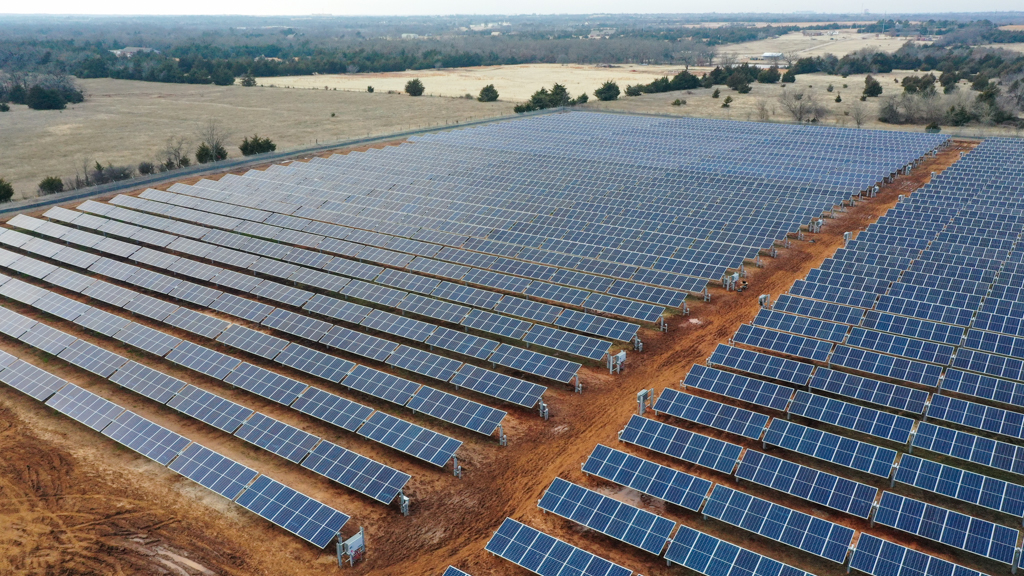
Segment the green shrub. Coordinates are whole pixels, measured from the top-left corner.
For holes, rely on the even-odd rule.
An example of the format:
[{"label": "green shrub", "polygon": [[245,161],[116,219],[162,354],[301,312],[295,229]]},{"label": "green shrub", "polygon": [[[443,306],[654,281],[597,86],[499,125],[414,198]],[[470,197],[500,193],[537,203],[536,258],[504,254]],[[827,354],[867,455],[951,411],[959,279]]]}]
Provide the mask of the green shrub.
[{"label": "green shrub", "polygon": [[262,138],[255,134],[252,138],[245,137],[242,143],[239,147],[244,156],[271,152],[276,150],[276,144],[266,137]]},{"label": "green shrub", "polygon": [[412,96],[421,96],[424,92],[424,86],[422,82],[418,79],[409,80],[405,86],[405,92]]},{"label": "green shrub", "polygon": [[61,178],[56,176],[48,176],[41,181],[38,186],[39,190],[39,193],[45,195],[64,191],[64,184]]},{"label": "green shrub", "polygon": [[613,81],[609,81],[603,82],[602,86],[595,90],[594,95],[601,101],[612,101],[617,99],[620,94],[620,90],[617,84]]},{"label": "green shrub", "polygon": [[493,84],[489,84],[481,89],[479,94],[477,100],[481,102],[493,102],[498,100],[499,96],[498,92]]},{"label": "green shrub", "polygon": [[0,203],[6,202],[10,201],[13,196],[14,192],[12,185],[2,178],[0,178]]}]

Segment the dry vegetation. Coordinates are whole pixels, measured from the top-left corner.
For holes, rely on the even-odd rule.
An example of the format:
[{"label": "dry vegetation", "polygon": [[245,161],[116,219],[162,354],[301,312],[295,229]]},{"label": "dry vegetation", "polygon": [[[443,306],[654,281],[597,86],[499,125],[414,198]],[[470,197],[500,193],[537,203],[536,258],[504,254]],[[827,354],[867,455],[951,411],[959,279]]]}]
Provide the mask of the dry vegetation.
[{"label": "dry vegetation", "polygon": [[62,111],[34,111],[18,105],[0,116],[0,176],[15,184],[15,198],[35,196],[38,181],[49,175],[68,177],[81,170],[83,161],[135,165],[144,160],[155,161],[170,137],[187,136],[194,151],[197,129],[210,118],[216,118],[228,133],[227,146],[230,158],[242,156],[237,147],[243,137],[256,133],[272,138],[281,151],[312,144],[388,133],[470,119],[510,114],[512,105],[500,102],[487,104],[461,99],[437,98],[412,98],[402,95],[253,88],[139,82],[104,79],[80,80],[87,100]]}]

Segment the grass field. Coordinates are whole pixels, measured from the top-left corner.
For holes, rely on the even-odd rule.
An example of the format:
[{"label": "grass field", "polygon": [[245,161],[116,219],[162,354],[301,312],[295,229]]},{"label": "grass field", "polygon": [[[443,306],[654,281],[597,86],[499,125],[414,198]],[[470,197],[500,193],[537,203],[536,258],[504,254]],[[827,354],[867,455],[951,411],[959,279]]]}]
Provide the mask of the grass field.
[{"label": "grass field", "polygon": [[62,111],[37,111],[18,105],[0,116],[0,177],[14,183],[16,198],[35,196],[37,184],[45,175],[72,176],[86,163],[136,164],[143,160],[155,161],[170,137],[193,136],[199,125],[214,117],[227,130],[230,157],[242,156],[237,147],[243,137],[255,133],[272,138],[280,151],[311,144],[402,131],[412,128],[511,113],[511,104],[503,102],[484,104],[471,100],[444,98],[412,98],[402,95],[274,89],[155,83],[106,79],[81,80],[87,100]]},{"label": "grass field", "polygon": [[859,34],[852,28],[837,31],[837,36],[805,36],[800,32],[794,32],[773,38],[723,46],[719,47],[719,54],[728,53],[734,54],[741,62],[752,56],[760,56],[765,53],[781,52],[782,53],[795,52],[801,57],[821,56],[830,53],[838,57],[864,49],[872,49],[880,51],[895,51],[907,42],[907,38],[894,38],[873,34]]}]

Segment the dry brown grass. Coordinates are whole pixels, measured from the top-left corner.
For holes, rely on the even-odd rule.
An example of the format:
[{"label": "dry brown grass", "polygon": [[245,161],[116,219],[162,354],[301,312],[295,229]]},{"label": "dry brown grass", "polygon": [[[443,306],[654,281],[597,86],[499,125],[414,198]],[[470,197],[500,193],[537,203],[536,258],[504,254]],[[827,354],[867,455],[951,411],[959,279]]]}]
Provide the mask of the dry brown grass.
[{"label": "dry brown grass", "polygon": [[46,175],[72,176],[84,161],[135,165],[144,160],[154,161],[170,137],[194,134],[198,125],[213,117],[229,132],[229,156],[242,156],[237,147],[243,137],[255,133],[272,138],[280,151],[312,144],[401,131],[430,125],[510,114],[512,105],[503,102],[484,104],[471,100],[443,98],[412,98],[405,95],[371,94],[334,91],[316,91],[154,83],[105,79],[81,80],[87,100],[62,111],[36,111],[15,105],[10,112],[0,114],[0,176],[15,184],[16,198],[35,196],[37,183]]}]

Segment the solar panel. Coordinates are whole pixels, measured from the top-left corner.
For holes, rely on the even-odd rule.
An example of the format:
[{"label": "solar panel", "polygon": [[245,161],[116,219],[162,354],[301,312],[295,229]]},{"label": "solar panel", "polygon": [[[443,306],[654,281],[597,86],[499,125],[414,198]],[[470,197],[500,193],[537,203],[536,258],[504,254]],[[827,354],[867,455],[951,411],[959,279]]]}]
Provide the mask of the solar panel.
[{"label": "solar panel", "polygon": [[791,388],[735,374],[714,368],[698,365],[693,365],[683,382],[683,387],[691,387],[753,404],[770,408],[781,411],[785,410],[793,393]]},{"label": "solar panel", "polygon": [[0,332],[12,338],[18,338],[29,330],[39,322],[11,311],[4,307],[0,307]]},{"label": "solar panel", "polygon": [[419,384],[358,364],[355,369],[342,381],[342,385],[385,400],[401,405],[406,405],[420,387]]},{"label": "solar panel", "polygon": [[878,492],[877,488],[820,471],[779,458],[748,449],[745,453],[736,471],[737,480],[747,480],[817,504],[867,519]]},{"label": "solar panel", "polygon": [[223,380],[226,384],[244,389],[267,399],[289,406],[307,388],[306,384],[248,363],[242,363],[225,376]]},{"label": "solar panel", "polygon": [[103,281],[97,281],[81,292],[82,294],[89,297],[112,305],[116,307],[122,307],[140,295],[135,292]]},{"label": "solar panel", "polygon": [[281,309],[276,309],[262,321],[262,325],[272,328],[312,341],[318,341],[334,326],[328,323]]},{"label": "solar panel", "polygon": [[886,491],[882,495],[873,520],[877,523],[897,529],[1008,564],[1013,563],[1016,544],[1019,538],[1019,531]]},{"label": "solar panel", "polygon": [[842,466],[885,478],[889,478],[896,455],[896,451],[825,432],[776,418],[772,420],[762,440],[767,445],[780,447]]},{"label": "solar panel", "polygon": [[97,308],[90,307],[82,315],[75,319],[75,323],[93,331],[109,337],[114,335],[131,322],[121,317],[104,311]]},{"label": "solar panel", "polygon": [[665,388],[653,406],[654,413],[666,413],[676,417],[752,439],[759,439],[769,419],[764,415],[688,394],[669,388]]},{"label": "solar panel", "polygon": [[213,339],[218,336],[232,324],[228,322],[210,315],[201,313],[182,307],[163,320],[164,323],[203,337]]},{"label": "solar panel", "polygon": [[126,310],[138,315],[150,318],[157,321],[162,321],[179,309],[178,305],[151,297],[145,294],[138,294],[122,307]]},{"label": "solar panel", "polygon": [[912,486],[930,492],[1009,514],[1015,517],[1024,516],[1024,486],[927,460],[905,453],[901,458],[894,478],[896,482]]},{"label": "solar panel", "polygon": [[233,323],[217,337],[217,341],[252,354],[269,360],[274,358],[289,345],[289,341]]},{"label": "solar panel", "polygon": [[233,501],[258,474],[255,470],[251,469],[196,443],[192,443],[167,466],[172,470]]},{"label": "solar panel", "polygon": [[837,563],[844,564],[854,533],[853,529],[782,506],[718,484],[714,488],[703,510],[704,515]]},{"label": "solar panel", "polygon": [[567,481],[556,477],[543,495],[538,505],[542,509],[579,523],[584,526],[653,554],[660,555],[675,526],[673,521],[618,501]]},{"label": "solar panel", "polygon": [[461,322],[463,326],[509,338],[521,340],[532,326],[530,322],[475,309]]},{"label": "solar panel", "polygon": [[490,356],[499,345],[497,341],[487,339],[443,327],[439,327],[423,342],[432,348],[435,347],[473,357],[482,360]]},{"label": "solar panel", "polygon": [[944,376],[941,387],[942,390],[994,401],[1015,406],[1024,406],[1024,384],[1008,381],[984,375],[971,373],[953,369],[947,369]]},{"label": "solar panel", "polygon": [[376,412],[358,429],[358,434],[440,467],[445,466],[462,444],[462,442],[381,412]]},{"label": "solar panel", "polygon": [[104,428],[102,433],[125,446],[165,466],[169,463],[192,441],[150,421],[130,411],[125,411]]},{"label": "solar panel", "polygon": [[162,404],[167,403],[173,396],[184,388],[186,384],[182,381],[146,366],[130,360],[109,377],[110,381],[122,387],[154,400]]},{"label": "solar panel", "polygon": [[471,311],[470,307],[438,300],[415,294],[410,294],[397,305],[398,309],[415,314],[451,323],[460,323]]},{"label": "solar panel", "polygon": [[308,302],[303,307],[303,309],[309,311],[328,317],[352,323],[359,323],[372,309],[368,307],[323,295],[316,295]]},{"label": "solar panel", "polygon": [[[835,350],[830,361],[832,365],[845,367],[855,370],[893,379],[913,382],[930,387],[937,387],[939,383],[942,367],[935,365],[877,353],[870,351],[839,345]],[[971,351],[961,350],[957,357],[958,361],[964,353]]]},{"label": "solar panel", "polygon": [[462,362],[424,351],[401,345],[384,361],[389,365],[446,382],[451,379],[462,365]]},{"label": "solar panel", "polygon": [[131,322],[112,337],[127,344],[161,357],[165,356],[182,342],[182,340],[165,333],[137,323]]},{"label": "solar panel", "polygon": [[983,576],[982,573],[947,561],[879,538],[863,532],[859,537],[856,550],[851,558],[850,567],[871,576]]},{"label": "solar panel", "polygon": [[355,432],[374,410],[370,408],[314,387],[309,387],[294,402],[291,407],[301,412],[330,423],[350,432]]},{"label": "solar panel", "polygon": [[934,394],[931,399],[927,414],[929,418],[951,422],[958,425],[1016,439],[1024,438],[1024,414],[1005,410],[939,394]]},{"label": "solar panel", "polygon": [[359,323],[365,327],[402,337],[417,342],[422,342],[437,329],[435,325],[390,313],[378,310],[373,310]]},{"label": "solar panel", "polygon": [[546,389],[545,387],[509,376],[474,366],[465,363],[452,378],[450,382],[457,387],[463,387],[485,395],[490,396],[528,408],[532,408],[537,405]]},{"label": "solar panel", "polygon": [[921,422],[916,429],[912,446],[962,460],[1006,471],[1024,475],[1024,448],[1007,443],[943,427],[927,422]]},{"label": "solar panel", "polygon": [[634,489],[640,492],[672,503],[695,512],[699,511],[712,485],[710,481],[687,474],[602,445],[598,444],[582,467],[583,471]]},{"label": "solar panel", "polygon": [[881,406],[902,410],[917,415],[922,414],[929,395],[924,391],[820,367],[815,372],[809,384],[810,388]]},{"label": "solar panel", "polygon": [[241,363],[237,359],[187,341],[183,342],[166,356],[168,360],[220,380],[224,377]]},{"label": "solar panel", "polygon": [[77,301],[55,293],[50,292],[45,295],[33,303],[33,307],[67,321],[73,321],[91,307],[86,304]]},{"label": "solar panel", "polygon": [[564,383],[569,382],[577,374],[581,367],[580,363],[572,362],[505,344],[501,344],[488,360],[493,364],[504,366],[516,370],[550,379],[557,382]]},{"label": "solar panel", "polygon": [[46,402],[46,405],[97,431],[101,431],[112,421],[126,409],[74,384],[69,383],[56,391]]},{"label": "solar panel", "polygon": [[493,434],[505,416],[505,412],[444,392],[426,386],[419,389],[406,406],[413,411],[427,414],[439,419],[489,436]]},{"label": "solar panel", "polygon": [[587,336],[575,334],[547,326],[534,325],[523,338],[525,342],[594,360],[601,360],[609,351],[611,346],[610,342]]},{"label": "solar panel", "polygon": [[625,428],[618,436],[621,441],[643,447],[688,462],[709,468],[730,475],[743,448],[739,446],[638,416],[634,414]]},{"label": "solar panel", "polygon": [[826,341],[818,340],[745,324],[740,326],[732,340],[740,344],[770,350],[791,356],[822,362],[826,361],[832,348],[832,344]]},{"label": "solar panel", "polygon": [[453,566],[449,565],[446,569],[442,576],[471,576],[467,573]]},{"label": "solar panel", "polygon": [[490,552],[536,574],[543,576],[554,576],[574,574],[585,574],[589,576],[632,576],[633,572],[518,522],[507,517],[488,542],[485,549]]},{"label": "solar panel", "polygon": [[390,504],[411,478],[408,474],[379,463],[325,440],[319,443],[302,463],[303,467],[324,476],[386,505]]},{"label": "solar panel", "polygon": [[27,331],[18,338],[18,339],[35,348],[52,355],[57,355],[79,339],[42,323],[36,323]]},{"label": "solar panel", "polygon": [[320,438],[278,420],[257,412],[244,422],[234,435],[255,445],[295,463],[299,463],[312,449],[320,440]]},{"label": "solar panel", "polygon": [[337,383],[357,365],[353,363],[294,343],[291,344],[274,359],[277,362]]},{"label": "solar panel", "polygon": [[678,564],[705,576],[807,576],[811,574],[685,526],[680,526],[664,555],[669,564]]},{"label": "solar panel", "polygon": [[83,340],[76,340],[61,352],[58,356],[70,363],[106,379],[128,361],[128,359]]},{"label": "solar panel", "polygon": [[901,444],[907,444],[915,420],[904,417],[798,390],[789,408],[789,413],[795,415],[892,441]]},{"label": "solar panel", "polygon": [[331,331],[320,340],[321,344],[336,348],[364,357],[383,362],[398,347],[397,343],[339,326],[335,326]]},{"label": "solar panel", "polygon": [[803,386],[807,383],[815,366],[761,353],[737,348],[720,343],[708,361],[708,365],[716,365],[785,382]]},{"label": "solar panel", "polygon": [[44,401],[67,384],[68,382],[53,375],[22,360],[17,359],[4,367],[0,372],[0,381],[15,389],[20,391],[39,401]]},{"label": "solar panel", "polygon": [[255,412],[252,410],[189,384],[169,401],[166,405],[223,431],[233,433]]}]

